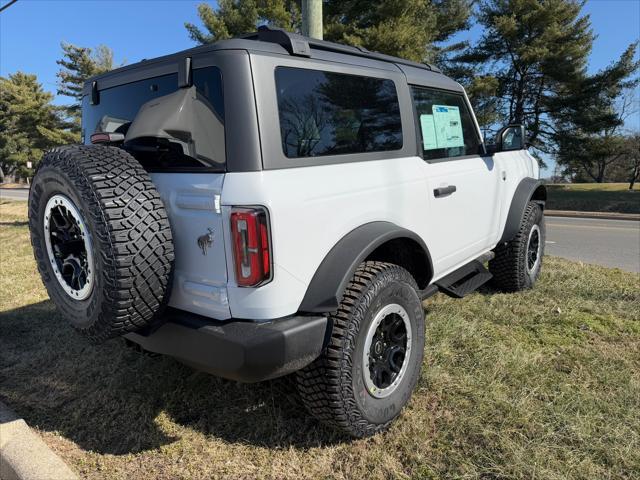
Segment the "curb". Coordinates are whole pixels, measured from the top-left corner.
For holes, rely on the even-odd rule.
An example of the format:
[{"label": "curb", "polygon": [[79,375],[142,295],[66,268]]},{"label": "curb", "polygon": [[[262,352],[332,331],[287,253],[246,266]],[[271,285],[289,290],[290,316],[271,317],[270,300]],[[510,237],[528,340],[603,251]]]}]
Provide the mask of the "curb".
[{"label": "curb", "polygon": [[45,444],[39,436],[32,431],[26,423],[4,404],[0,401],[0,479],[8,480],[78,480],[78,476]]},{"label": "curb", "polygon": [[633,214],[609,212],[588,212],[576,211],[554,210],[545,210],[544,212],[545,216],[554,217],[563,217],[584,218],[614,220],[623,220],[640,221],[640,214]]}]

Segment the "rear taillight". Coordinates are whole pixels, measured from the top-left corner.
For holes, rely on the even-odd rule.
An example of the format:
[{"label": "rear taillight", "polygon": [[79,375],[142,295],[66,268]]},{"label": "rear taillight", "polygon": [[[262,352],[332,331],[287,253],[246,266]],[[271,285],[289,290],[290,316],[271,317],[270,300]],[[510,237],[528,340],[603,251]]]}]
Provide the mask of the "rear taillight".
[{"label": "rear taillight", "polygon": [[125,137],[123,133],[105,132],[99,132],[91,135],[90,139],[92,144],[109,143],[118,143],[123,142]]},{"label": "rear taillight", "polygon": [[230,216],[236,279],[237,285],[245,287],[256,286],[266,282],[271,278],[271,260],[270,237],[267,213],[263,208],[233,207]]}]

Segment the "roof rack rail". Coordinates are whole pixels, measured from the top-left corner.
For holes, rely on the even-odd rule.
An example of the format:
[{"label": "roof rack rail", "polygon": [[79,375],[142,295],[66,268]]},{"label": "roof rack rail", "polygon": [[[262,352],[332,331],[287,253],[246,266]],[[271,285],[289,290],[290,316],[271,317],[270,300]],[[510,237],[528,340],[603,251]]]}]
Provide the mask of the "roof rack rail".
[{"label": "roof rack rail", "polygon": [[377,60],[419,68],[441,73],[440,69],[428,63],[420,63],[376,52],[370,51],[362,47],[354,47],[312,38],[289,32],[279,28],[268,27],[263,25],[259,27],[257,32],[246,35],[240,38],[251,40],[255,40],[278,44],[285,48],[291,55],[310,57],[312,48],[325,51],[347,54]]},{"label": "roof rack rail", "polygon": [[289,53],[291,55],[310,57],[311,56],[311,52],[307,37],[293,33],[291,33],[279,28],[270,28],[266,26],[259,26],[257,32],[242,36],[243,39],[254,40],[278,44],[285,48]]}]

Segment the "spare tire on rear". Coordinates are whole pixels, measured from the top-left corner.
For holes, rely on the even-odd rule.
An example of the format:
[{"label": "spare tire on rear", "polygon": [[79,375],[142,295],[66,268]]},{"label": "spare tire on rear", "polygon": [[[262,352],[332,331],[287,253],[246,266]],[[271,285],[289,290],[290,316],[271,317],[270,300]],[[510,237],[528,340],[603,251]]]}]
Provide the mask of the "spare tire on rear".
[{"label": "spare tire on rear", "polygon": [[98,342],[147,327],[157,322],[168,300],[171,285],[174,254],[170,225],[163,203],[148,174],[133,156],[116,147],[79,145],[56,148],[46,153],[37,170],[29,193],[29,223],[34,254],[42,279],[52,301],[77,330],[93,341]]}]

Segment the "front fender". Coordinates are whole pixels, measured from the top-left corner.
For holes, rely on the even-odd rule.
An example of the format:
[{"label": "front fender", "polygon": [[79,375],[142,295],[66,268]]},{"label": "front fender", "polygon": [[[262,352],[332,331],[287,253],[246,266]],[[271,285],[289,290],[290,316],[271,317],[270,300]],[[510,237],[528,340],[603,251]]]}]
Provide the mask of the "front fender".
[{"label": "front fender", "polygon": [[547,197],[547,192],[546,188],[541,180],[532,178],[524,178],[519,184],[516,189],[512,199],[504,229],[501,237],[499,243],[507,242],[513,239],[519,230],[528,202],[532,200],[538,202],[544,207]]}]

